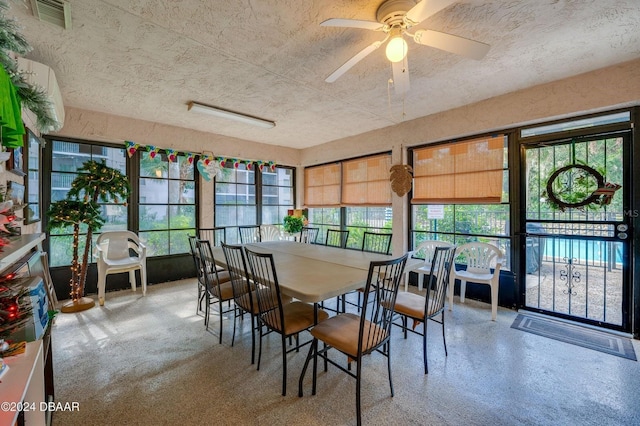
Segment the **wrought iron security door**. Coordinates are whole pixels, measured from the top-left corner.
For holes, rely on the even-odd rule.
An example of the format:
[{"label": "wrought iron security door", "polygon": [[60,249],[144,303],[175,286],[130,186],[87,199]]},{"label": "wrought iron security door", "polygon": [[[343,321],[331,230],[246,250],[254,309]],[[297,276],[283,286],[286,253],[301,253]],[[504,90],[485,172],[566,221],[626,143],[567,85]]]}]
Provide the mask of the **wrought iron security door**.
[{"label": "wrought iron security door", "polygon": [[528,309],[623,331],[630,330],[629,228],[628,191],[623,182],[628,182],[625,169],[625,160],[631,139],[628,131],[601,135],[527,145],[524,150],[523,176],[526,189],[526,209],[523,233],[526,237],[523,305]]}]

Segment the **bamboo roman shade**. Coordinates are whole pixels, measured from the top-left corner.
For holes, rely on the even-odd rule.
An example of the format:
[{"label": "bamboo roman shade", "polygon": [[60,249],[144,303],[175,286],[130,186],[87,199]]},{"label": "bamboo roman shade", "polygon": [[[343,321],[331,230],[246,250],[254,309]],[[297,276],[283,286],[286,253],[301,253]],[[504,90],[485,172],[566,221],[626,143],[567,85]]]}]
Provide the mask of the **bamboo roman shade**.
[{"label": "bamboo roman shade", "polygon": [[335,207],[340,206],[340,194],[341,172],[340,162],[316,167],[305,168],[305,205],[308,207]]},{"label": "bamboo roman shade", "polygon": [[391,205],[391,186],[389,181],[391,164],[391,155],[384,154],[351,160],[342,162],[342,206],[387,206]]},{"label": "bamboo roman shade", "polygon": [[414,186],[412,204],[475,204],[500,203],[502,195],[504,160],[504,134],[490,137],[417,149],[413,151]]}]

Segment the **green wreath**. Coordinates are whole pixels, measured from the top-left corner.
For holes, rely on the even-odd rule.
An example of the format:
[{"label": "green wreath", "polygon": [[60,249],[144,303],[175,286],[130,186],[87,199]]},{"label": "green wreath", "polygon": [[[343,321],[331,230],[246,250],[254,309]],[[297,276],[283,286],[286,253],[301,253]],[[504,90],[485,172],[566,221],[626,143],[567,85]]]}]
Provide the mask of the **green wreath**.
[{"label": "green wreath", "polygon": [[552,208],[564,211],[569,208],[573,208],[582,209],[586,207],[594,208],[603,204],[602,199],[602,195],[598,190],[605,187],[605,180],[602,174],[595,169],[589,166],[581,164],[571,164],[556,169],[547,180],[545,195],[548,203]]}]

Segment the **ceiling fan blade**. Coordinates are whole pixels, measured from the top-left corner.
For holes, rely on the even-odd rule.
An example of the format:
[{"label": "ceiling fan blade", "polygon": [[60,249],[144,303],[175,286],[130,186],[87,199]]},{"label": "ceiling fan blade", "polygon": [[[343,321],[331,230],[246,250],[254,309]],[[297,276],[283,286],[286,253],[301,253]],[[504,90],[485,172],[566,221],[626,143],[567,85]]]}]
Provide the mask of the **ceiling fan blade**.
[{"label": "ceiling fan blade", "polygon": [[378,31],[383,29],[383,24],[374,21],[358,20],[334,18],[323,21],[320,25],[322,26],[337,27],[341,27],[358,28],[371,30]]},{"label": "ceiling fan blade", "polygon": [[473,59],[480,60],[486,55],[490,48],[490,45],[458,36],[431,30],[417,30],[414,36],[414,42],[433,47]]},{"label": "ceiling fan blade", "polygon": [[407,93],[409,90],[409,76],[408,61],[406,56],[402,61],[392,63],[393,77],[393,82],[396,94],[401,95]]},{"label": "ceiling fan blade", "polygon": [[382,43],[382,41],[377,41],[362,50],[346,62],[329,76],[325,81],[329,83],[333,83],[341,76],[360,61],[379,47]]},{"label": "ceiling fan blade", "polygon": [[421,0],[406,13],[406,19],[410,21],[412,25],[416,25],[443,9],[456,2],[458,0]]}]

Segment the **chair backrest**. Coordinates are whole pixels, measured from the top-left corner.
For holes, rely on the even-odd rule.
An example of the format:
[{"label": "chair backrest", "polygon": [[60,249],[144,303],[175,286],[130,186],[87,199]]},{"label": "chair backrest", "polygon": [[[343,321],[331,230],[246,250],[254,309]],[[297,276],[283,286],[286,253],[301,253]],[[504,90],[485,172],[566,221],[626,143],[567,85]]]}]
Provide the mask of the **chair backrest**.
[{"label": "chair backrest", "polygon": [[430,265],[435,253],[437,247],[455,247],[455,245],[451,243],[445,241],[435,240],[427,240],[420,243],[417,247],[412,253],[420,258],[420,255],[424,256],[425,262],[426,265]]},{"label": "chair backrest", "polygon": [[252,225],[248,226],[239,226],[238,228],[240,239],[241,244],[253,243],[262,241],[260,231],[260,226],[256,225]]},{"label": "chair backrest", "polygon": [[198,274],[198,278],[200,278],[200,261],[198,248],[197,243],[198,237],[189,235],[188,238],[191,253],[194,263],[194,265]]},{"label": "chair backrest", "polygon": [[277,241],[282,240],[282,230],[278,226],[272,225],[260,225],[260,241]]},{"label": "chair backrest", "polygon": [[426,285],[425,310],[425,315],[429,318],[437,315],[443,311],[445,303],[446,291],[450,276],[451,268],[454,260],[456,248],[453,244],[449,246],[439,246],[434,248],[433,254],[429,262],[431,266],[428,285]]},{"label": "chair backrest", "polygon": [[392,234],[384,233],[378,233],[368,232],[364,231],[363,240],[361,251],[384,254],[390,254],[391,243],[392,239]]},{"label": "chair backrest", "polygon": [[[273,256],[271,253],[261,253],[255,252],[245,247],[245,252],[254,285],[260,290],[256,291],[257,297],[259,315],[263,318],[263,323],[270,327],[278,324],[282,327],[284,320],[282,297],[277,277]],[[277,331],[283,331],[278,328]]]},{"label": "chair backrest", "polygon": [[106,258],[113,260],[118,260],[132,257],[129,249],[133,249],[141,258],[144,255],[139,251],[140,241],[138,235],[133,232],[124,230],[125,231],[105,231],[99,235],[95,244],[101,247]]},{"label": "chair backrest", "polygon": [[212,228],[198,228],[198,238],[202,240],[208,240],[212,246],[221,246],[222,243],[226,243],[226,227],[216,227]]},{"label": "chair backrest", "polygon": [[303,227],[300,233],[300,237],[299,241],[303,243],[311,244],[315,244],[319,233],[319,228],[307,227]]},{"label": "chair backrest", "polygon": [[198,259],[200,267],[198,271],[202,278],[202,282],[210,293],[214,291],[214,287],[219,286],[219,280],[217,268],[215,266],[215,260],[210,242],[207,240],[196,239],[196,243],[198,250]]},{"label": "chair backrest", "polygon": [[325,245],[330,246],[336,247],[345,248],[348,240],[349,232],[348,230],[331,229],[327,229],[326,239],[325,241]]},{"label": "chair backrest", "polygon": [[393,320],[396,298],[407,258],[405,253],[402,257],[385,261],[371,261],[369,268],[366,285],[363,293],[364,297],[360,318],[358,345],[358,357],[371,352],[388,341]]},{"label": "chair backrest", "polygon": [[248,308],[249,312],[253,312],[253,306],[254,302],[251,296],[251,288],[248,276],[247,266],[243,248],[241,245],[227,245],[226,243],[222,243],[222,248],[226,261],[227,267],[232,285],[234,299],[238,299],[248,294],[250,296],[246,298],[246,303],[241,304],[242,307]]},{"label": "chair backrest", "polygon": [[504,256],[500,249],[492,244],[480,242],[471,242],[459,246],[457,250],[457,256],[463,256],[466,260],[467,266],[466,270],[469,272],[482,274],[491,273],[491,268],[495,268],[494,274],[499,273],[501,267],[501,263]]}]

